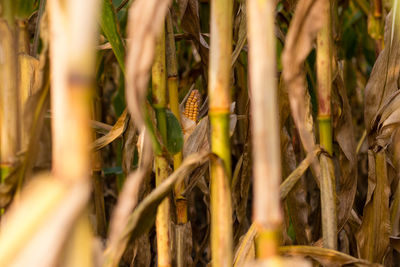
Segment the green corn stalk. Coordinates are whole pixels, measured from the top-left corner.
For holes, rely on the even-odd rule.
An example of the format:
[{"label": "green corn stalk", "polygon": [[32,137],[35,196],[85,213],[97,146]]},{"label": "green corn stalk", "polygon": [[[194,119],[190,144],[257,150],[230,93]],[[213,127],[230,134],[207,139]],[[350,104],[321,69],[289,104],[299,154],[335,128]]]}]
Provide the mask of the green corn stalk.
[{"label": "green corn stalk", "polygon": [[225,184],[230,184],[231,176],[231,164],[229,126],[230,106],[230,82],[232,39],[232,18],[233,0],[211,0],[211,25],[209,71],[209,82],[208,86],[209,106],[209,116],[211,128],[211,151],[217,155],[222,161],[222,166],[218,165],[215,161],[212,161],[210,170],[211,180],[211,234],[212,266],[231,266],[232,262],[232,232],[230,202],[230,198],[225,197],[229,188]]}]

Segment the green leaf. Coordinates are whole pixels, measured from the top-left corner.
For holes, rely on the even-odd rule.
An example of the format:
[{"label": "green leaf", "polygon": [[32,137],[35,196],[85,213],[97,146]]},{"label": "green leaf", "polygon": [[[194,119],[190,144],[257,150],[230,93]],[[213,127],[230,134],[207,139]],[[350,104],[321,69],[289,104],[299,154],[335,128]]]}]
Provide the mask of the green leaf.
[{"label": "green leaf", "polygon": [[167,142],[166,146],[168,151],[173,155],[177,153],[182,150],[183,144],[183,135],[181,127],[179,122],[172,112],[168,110],[167,111],[166,113],[167,117]]},{"label": "green leaf", "polygon": [[100,24],[101,24],[101,28],[109,42],[120,66],[122,71],[125,76],[125,66],[124,62],[125,54],[125,49],[119,30],[118,25],[116,21],[115,12],[114,8],[110,0],[103,0],[101,19]]},{"label": "green leaf", "polygon": [[102,169],[105,176],[106,175],[112,175],[117,174],[115,175],[122,174],[123,174],[123,171],[122,166],[116,166],[114,167],[110,167],[104,168]]},{"label": "green leaf", "polygon": [[146,101],[145,115],[145,119],[146,131],[148,131],[149,136],[152,143],[153,148],[154,152],[156,155],[160,155],[162,153],[162,149],[161,145],[162,143],[162,139],[158,132],[156,131],[157,127],[155,111],[148,101]]},{"label": "green leaf", "polygon": [[[29,17],[37,7],[37,5],[38,1],[32,0],[14,0],[14,8],[16,17],[20,19],[25,19]],[[45,0],[40,0],[43,1]]]}]

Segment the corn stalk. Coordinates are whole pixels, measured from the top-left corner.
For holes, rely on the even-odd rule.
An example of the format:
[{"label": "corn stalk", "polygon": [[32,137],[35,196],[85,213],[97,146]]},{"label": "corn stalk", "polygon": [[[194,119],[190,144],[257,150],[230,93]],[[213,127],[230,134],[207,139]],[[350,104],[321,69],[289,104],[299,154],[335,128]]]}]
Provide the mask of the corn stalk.
[{"label": "corn stalk", "polygon": [[0,54],[2,55],[0,59],[0,122],[1,123],[0,130],[0,164],[1,170],[0,174],[2,182],[6,176],[15,165],[17,161],[16,155],[20,148],[20,137],[19,116],[20,112],[19,101],[19,94],[17,80],[17,56],[16,45],[17,43],[15,38],[16,34],[15,26],[11,5],[11,1],[2,1],[3,17],[0,21]]},{"label": "corn stalk", "polygon": [[[176,55],[174,34],[171,16],[169,12],[166,19],[167,31],[166,55],[167,71],[168,81],[169,103],[170,108],[172,112],[181,124],[180,112],[179,108],[178,87],[178,69]],[[181,193],[186,189],[183,182],[176,185],[174,190],[175,196],[175,200],[177,208],[176,212],[177,214],[177,224],[185,224],[187,221],[187,200]],[[173,156],[174,164],[174,171],[181,165],[182,161],[182,150]]]},{"label": "corn stalk", "polygon": [[324,16],[324,20],[323,25],[317,36],[317,58],[316,62],[317,66],[318,105],[318,116],[320,140],[320,145],[328,154],[322,153],[320,157],[321,171],[321,198],[322,216],[323,242],[324,247],[332,249],[336,249],[337,245],[337,222],[336,199],[335,179],[332,160],[331,161],[332,151],[332,133],[331,110],[332,67],[331,13],[330,8],[330,3],[323,8]]},{"label": "corn stalk", "polygon": [[[104,183],[102,175],[102,161],[101,152],[98,150],[92,153],[92,178],[93,186],[94,202],[96,217],[96,221],[97,231],[98,235],[105,237],[107,230],[107,225],[106,220],[104,199],[104,195],[103,191]],[[93,103],[92,118],[97,121],[101,121],[101,100],[99,94],[100,92],[98,91]],[[98,138],[94,132],[93,135],[94,139]]]},{"label": "corn stalk", "polygon": [[258,228],[258,234],[256,240],[256,256],[264,260],[276,255],[279,244],[279,235],[282,219],[279,190],[281,175],[280,137],[278,107],[276,72],[276,48],[274,32],[274,1],[268,0],[259,1],[255,0],[247,0],[248,18],[249,66],[251,100],[253,147],[254,184],[253,188],[254,194],[254,210],[253,219]]},{"label": "corn stalk", "polygon": [[232,16],[233,0],[211,0],[211,14],[209,74],[208,94],[209,96],[209,116],[211,128],[211,151],[217,155],[222,161],[222,167],[212,161],[210,170],[211,178],[211,234],[212,266],[231,266],[232,262],[232,232],[230,203],[228,203],[231,200],[223,197],[227,195],[230,196],[226,191],[230,188],[223,185],[230,184],[231,174],[230,142],[229,133],[230,99],[230,82],[232,39]]},{"label": "corn stalk", "polygon": [[[83,1],[74,0],[66,1],[52,0],[48,2],[51,45],[50,49],[51,69],[51,92],[53,157],[53,174],[67,184],[86,184],[90,182],[90,160],[89,146],[91,138],[91,132],[89,127],[91,118],[90,99],[93,88],[94,71],[95,67],[95,43],[97,32],[97,17],[100,5],[99,1],[95,0]],[[92,240],[88,218],[84,209],[75,222],[74,229],[66,243],[66,248],[64,260],[64,266],[93,266],[93,261],[90,256],[92,252]]]},{"label": "corn stalk", "polygon": [[[161,33],[157,38],[156,42],[154,62],[152,69],[152,93],[153,105],[156,111],[157,127],[165,144],[167,140],[167,123],[166,118],[167,96],[166,72],[165,45],[165,30],[163,29]],[[158,261],[158,266],[171,266],[170,240],[171,236],[169,231],[170,217],[170,205],[167,197],[158,207],[156,218],[157,243]],[[155,156],[156,186],[160,185],[169,175],[169,165],[167,159],[162,153]]]},{"label": "corn stalk", "polygon": [[[176,54],[175,40],[171,14],[169,11],[166,18],[166,58],[167,68],[169,100],[169,106],[172,112],[181,125],[178,91],[178,70]],[[176,221],[179,226],[177,227],[184,227],[188,223],[187,206],[187,198],[181,194],[185,191],[185,184],[183,180],[182,182],[175,185],[174,192],[176,211]],[[176,260],[177,266],[186,266],[187,252],[185,248],[186,239],[188,238],[183,231],[177,230],[175,231],[176,249]],[[180,167],[183,157],[182,150],[173,156],[174,166],[174,171]]]}]

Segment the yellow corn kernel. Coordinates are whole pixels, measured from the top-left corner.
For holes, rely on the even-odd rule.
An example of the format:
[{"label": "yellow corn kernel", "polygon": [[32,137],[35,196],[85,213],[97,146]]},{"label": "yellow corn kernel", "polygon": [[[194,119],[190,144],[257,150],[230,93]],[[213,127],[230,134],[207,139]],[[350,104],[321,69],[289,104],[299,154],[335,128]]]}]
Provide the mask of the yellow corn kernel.
[{"label": "yellow corn kernel", "polygon": [[198,90],[193,90],[190,94],[185,105],[185,110],[183,114],[188,118],[192,120],[193,121],[197,122],[199,112],[200,100],[200,94]]}]

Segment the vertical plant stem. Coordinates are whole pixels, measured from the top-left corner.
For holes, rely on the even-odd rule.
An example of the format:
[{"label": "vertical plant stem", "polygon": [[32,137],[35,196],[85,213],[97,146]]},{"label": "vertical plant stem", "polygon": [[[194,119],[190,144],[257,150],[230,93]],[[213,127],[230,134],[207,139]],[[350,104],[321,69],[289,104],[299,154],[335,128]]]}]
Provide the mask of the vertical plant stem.
[{"label": "vertical plant stem", "polygon": [[[166,143],[167,137],[167,128],[166,115],[167,97],[165,49],[165,30],[163,29],[161,34],[157,38],[156,42],[154,62],[152,68],[152,93],[153,105],[156,111],[157,126],[162,138],[163,142]],[[171,266],[170,239],[169,227],[170,221],[170,207],[169,200],[167,197],[159,206],[157,210],[156,221],[158,263],[158,267]],[[157,186],[163,182],[169,175],[169,167],[168,162],[164,155],[160,154],[155,156],[156,186]]]},{"label": "vertical plant stem", "polygon": [[8,174],[11,169],[15,164],[17,160],[16,155],[20,148],[19,112],[19,95],[17,81],[17,56],[15,36],[15,22],[14,24],[12,13],[7,12],[6,5],[9,1],[4,1],[4,11],[3,15],[6,20],[0,18],[0,54],[2,55],[0,59],[0,117],[1,126],[0,141],[0,157],[1,171],[0,175],[2,181]]},{"label": "vertical plant stem", "polygon": [[[168,12],[166,21],[167,27],[166,59],[167,65],[168,86],[169,96],[169,102],[170,108],[172,112],[181,124],[180,112],[179,108],[178,87],[178,71],[176,55],[174,34],[171,15]],[[185,224],[187,221],[187,199],[181,194],[185,189],[184,181],[180,183],[176,184],[174,192],[176,205],[177,221],[178,224]],[[182,159],[182,150],[173,156],[174,162],[174,169],[177,169],[181,165]]]},{"label": "vertical plant stem", "polygon": [[324,24],[317,37],[317,74],[318,96],[318,116],[320,139],[320,146],[330,155],[321,154],[320,158],[321,170],[321,205],[322,209],[321,214],[322,218],[323,240],[324,247],[332,249],[336,249],[337,245],[337,222],[336,199],[335,179],[332,161],[330,157],[332,154],[332,134],[331,111],[331,97],[332,75],[332,55],[331,24],[331,13],[330,4],[325,5],[324,14]]},{"label": "vertical plant stem", "polygon": [[[181,124],[178,91],[178,67],[176,55],[175,39],[171,15],[169,11],[166,18],[166,58],[168,82],[169,101],[169,105],[172,112]],[[186,188],[183,180],[182,182],[175,185],[174,191],[176,211],[176,220],[178,225],[184,225],[188,223],[187,208],[187,199],[182,194]],[[185,244],[188,237],[184,235],[181,231],[176,231],[176,259],[177,267],[186,266],[187,252],[185,248]],[[174,170],[178,169],[182,162],[182,150],[173,156],[174,166]]]},{"label": "vertical plant stem", "polygon": [[29,40],[26,22],[23,20],[18,20],[16,24],[16,41],[18,44],[17,54],[18,54],[18,81],[19,106],[20,110],[19,114],[20,116],[18,120],[19,124],[20,134],[20,146],[22,150],[25,150],[28,146],[30,135],[30,129],[27,128],[27,124],[25,123],[24,108],[29,96],[33,94],[33,86],[32,84],[34,80],[35,70],[33,70],[27,66],[28,62],[34,61],[26,56],[29,55]]},{"label": "vertical plant stem", "polygon": [[[51,92],[53,152],[53,172],[59,178],[71,181],[89,181],[90,161],[89,147],[91,136],[89,125],[91,117],[90,98],[93,87],[93,74],[95,67],[95,55],[93,49],[95,45],[97,24],[96,20],[98,8],[98,0],[85,1],[84,5],[75,0],[68,1],[68,5],[71,11],[63,5],[61,1],[53,0],[49,1],[52,45],[50,50],[51,66]],[[63,31],[66,34],[55,34]]]},{"label": "vertical plant stem", "polygon": [[31,47],[31,54],[34,58],[35,57],[37,56],[39,41],[41,19],[45,9],[46,1],[47,0],[38,0],[40,1],[39,5],[38,14],[36,20],[36,25],[34,37],[33,41],[33,45]]},{"label": "vertical plant stem", "polygon": [[[96,218],[97,232],[99,236],[105,237],[107,229],[106,217],[105,213],[104,196],[103,191],[104,183],[102,175],[102,162],[101,153],[99,150],[92,153],[92,173],[93,189]],[[99,89],[94,100],[93,111],[92,117],[97,121],[101,121],[101,99],[99,95]],[[94,131],[93,135],[95,140],[96,134]]]},{"label": "vertical plant stem", "polygon": [[211,176],[211,234],[212,266],[231,266],[232,262],[232,235],[231,214],[230,205],[226,204],[231,198],[223,198],[226,194],[225,189],[222,185],[226,183],[230,184],[231,174],[230,142],[229,131],[230,101],[230,82],[232,39],[232,18],[233,0],[211,0],[210,45],[209,74],[208,94],[209,98],[209,114],[211,129],[211,149],[218,157],[222,159],[224,172],[214,163],[212,163],[210,172]]},{"label": "vertical plant stem", "polygon": [[376,18],[380,18],[382,15],[382,0],[374,0],[373,8],[374,7],[373,13]]},{"label": "vertical plant stem", "polygon": [[247,0],[248,17],[249,69],[251,92],[252,132],[253,148],[254,186],[254,209],[253,219],[258,228],[258,234],[256,238],[256,254],[258,258],[265,259],[276,256],[279,240],[279,233],[282,221],[280,202],[281,165],[280,140],[276,72],[276,48],[274,32],[274,10],[275,2],[271,0]]},{"label": "vertical plant stem", "polygon": [[[48,5],[50,42],[51,78],[52,135],[52,147],[53,151],[52,167],[54,176],[68,184],[86,184],[90,182],[90,155],[89,146],[91,138],[90,124],[91,114],[91,104],[90,98],[94,85],[95,55],[95,47],[96,43],[98,14],[100,4],[98,0],[81,1],[77,0],[62,1],[56,0],[49,0]],[[86,209],[83,209],[76,220],[73,229],[66,243],[65,257],[62,266],[88,267],[93,266],[93,260],[90,256],[93,250],[92,243],[93,242]]]},{"label": "vertical plant stem", "polygon": [[[170,234],[169,230],[170,218],[170,207],[169,200],[167,197],[158,207],[157,212],[155,226],[156,224],[157,248],[157,254],[158,266],[162,267],[171,266],[172,258],[171,260],[170,245]],[[164,156],[157,155],[155,158],[156,184],[156,186],[160,185],[169,175],[168,167],[169,168],[168,162]]]}]

